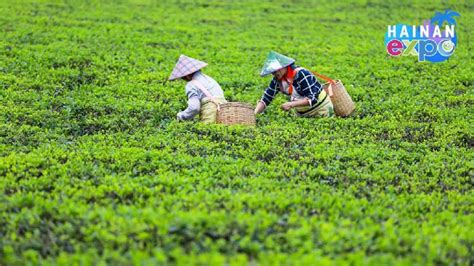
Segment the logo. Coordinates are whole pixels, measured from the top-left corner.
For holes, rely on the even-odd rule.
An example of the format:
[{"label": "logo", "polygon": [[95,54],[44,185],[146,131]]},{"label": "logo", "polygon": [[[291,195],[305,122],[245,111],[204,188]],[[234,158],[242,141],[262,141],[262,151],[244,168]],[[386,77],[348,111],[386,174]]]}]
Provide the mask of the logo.
[{"label": "logo", "polygon": [[447,60],[453,54],[457,44],[457,37],[455,31],[456,22],[455,18],[461,15],[455,11],[447,10],[444,13],[436,12],[433,18],[424,21],[423,25],[409,25],[403,24],[389,25],[385,37],[385,42],[386,50],[388,54],[395,57],[404,56],[417,56],[419,61],[441,62]]}]

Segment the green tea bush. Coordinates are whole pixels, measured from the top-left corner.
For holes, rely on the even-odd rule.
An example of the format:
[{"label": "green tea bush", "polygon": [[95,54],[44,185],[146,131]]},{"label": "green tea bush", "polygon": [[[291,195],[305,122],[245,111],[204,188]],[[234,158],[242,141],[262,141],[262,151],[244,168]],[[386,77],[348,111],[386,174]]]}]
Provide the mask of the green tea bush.
[{"label": "green tea bush", "polygon": [[[473,85],[471,31],[474,22],[472,2],[432,1],[356,1],[335,3],[328,1],[117,1],[25,1],[5,1],[0,4],[0,100],[0,265],[103,265],[197,264],[207,265],[472,265],[474,237],[473,192]],[[298,64],[342,81],[358,106],[356,112],[349,118],[296,119],[278,108],[286,99],[280,95],[258,119],[256,128],[175,122],[176,113],[187,106],[183,82],[166,82],[180,53],[209,62],[204,71],[220,83],[228,100],[255,104],[270,81],[257,75],[269,49],[297,58]],[[437,64],[418,62],[413,57],[389,58],[382,41],[387,25],[399,23],[417,24],[448,8],[460,12],[457,22],[458,47],[450,60]]]}]

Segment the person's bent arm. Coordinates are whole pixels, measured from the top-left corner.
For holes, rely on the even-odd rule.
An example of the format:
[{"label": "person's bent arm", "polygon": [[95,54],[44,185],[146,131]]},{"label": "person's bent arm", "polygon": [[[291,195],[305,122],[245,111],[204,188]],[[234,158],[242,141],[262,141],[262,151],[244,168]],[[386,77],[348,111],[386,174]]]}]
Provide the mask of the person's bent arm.
[{"label": "person's bent arm", "polygon": [[257,105],[254,112],[255,114],[259,114],[263,112],[265,110],[266,106],[264,102],[263,101],[259,101],[258,103],[257,101]]},{"label": "person's bent arm", "polygon": [[180,120],[190,120],[194,118],[200,111],[200,101],[198,97],[192,97],[188,99],[188,107],[184,110],[178,113],[177,115],[177,119]]},{"label": "person's bent arm", "polygon": [[262,97],[257,104],[256,108],[255,109],[255,114],[258,114],[263,112],[266,108],[272,101],[278,92],[278,85],[276,80],[274,77],[270,83],[268,88],[265,91]]},{"label": "person's bent arm", "polygon": [[310,104],[308,99],[307,98],[303,99],[294,101],[291,102],[292,107],[297,107],[308,106]]},{"label": "person's bent arm", "polygon": [[308,106],[309,104],[309,100],[305,98],[300,100],[287,102],[281,105],[281,108],[286,111],[289,111],[291,108],[303,106]]}]

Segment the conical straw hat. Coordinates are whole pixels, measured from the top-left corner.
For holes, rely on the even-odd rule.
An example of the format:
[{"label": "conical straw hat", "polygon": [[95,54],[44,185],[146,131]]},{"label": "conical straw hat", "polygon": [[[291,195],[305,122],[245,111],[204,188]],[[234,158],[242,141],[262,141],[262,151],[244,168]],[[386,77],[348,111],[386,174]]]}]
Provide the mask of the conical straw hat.
[{"label": "conical straw hat", "polygon": [[295,60],[278,53],[271,51],[268,55],[263,67],[260,75],[262,76],[262,77],[272,73],[278,70],[288,66],[295,62]]},{"label": "conical straw hat", "polygon": [[208,64],[204,62],[181,54],[169,78],[169,80],[173,80],[178,79],[193,73],[207,66]]}]

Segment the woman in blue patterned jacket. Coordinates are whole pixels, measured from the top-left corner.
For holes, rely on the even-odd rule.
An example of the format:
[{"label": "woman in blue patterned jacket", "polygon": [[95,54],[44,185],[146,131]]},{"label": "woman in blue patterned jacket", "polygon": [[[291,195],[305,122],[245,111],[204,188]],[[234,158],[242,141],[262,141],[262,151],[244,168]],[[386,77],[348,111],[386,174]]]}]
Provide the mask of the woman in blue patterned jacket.
[{"label": "woman in blue patterned jacket", "polygon": [[258,103],[255,109],[255,114],[262,113],[272,101],[278,92],[282,93],[289,96],[289,101],[280,106],[283,110],[288,111],[295,108],[297,116],[306,117],[330,117],[334,115],[333,106],[329,97],[326,93],[321,84],[313,74],[307,69],[295,66],[295,60],[275,52],[271,51],[268,56],[261,73],[262,77],[272,73],[273,78]]}]

